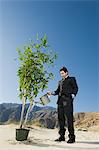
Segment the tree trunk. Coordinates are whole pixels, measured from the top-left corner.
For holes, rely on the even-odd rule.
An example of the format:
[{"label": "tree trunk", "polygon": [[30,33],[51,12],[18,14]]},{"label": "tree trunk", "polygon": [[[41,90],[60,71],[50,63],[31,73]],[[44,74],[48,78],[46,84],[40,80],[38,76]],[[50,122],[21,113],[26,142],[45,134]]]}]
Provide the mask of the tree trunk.
[{"label": "tree trunk", "polygon": [[26,126],[26,121],[27,123],[28,116],[31,110],[33,105],[33,101],[31,102],[30,103],[30,104],[26,114],[26,117],[24,122],[24,126]]},{"label": "tree trunk", "polygon": [[26,102],[26,97],[23,96],[22,101],[23,102],[22,107],[21,115],[20,124],[20,128],[22,128],[23,122],[24,111]]}]

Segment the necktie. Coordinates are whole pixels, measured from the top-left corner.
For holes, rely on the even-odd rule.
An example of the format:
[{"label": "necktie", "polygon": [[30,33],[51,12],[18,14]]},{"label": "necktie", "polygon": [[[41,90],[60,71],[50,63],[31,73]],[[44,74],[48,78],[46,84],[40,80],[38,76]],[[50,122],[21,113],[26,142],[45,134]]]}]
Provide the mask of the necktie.
[{"label": "necktie", "polygon": [[64,80],[63,78],[60,82],[60,90],[59,95],[61,96],[62,89],[62,85],[63,85]]}]

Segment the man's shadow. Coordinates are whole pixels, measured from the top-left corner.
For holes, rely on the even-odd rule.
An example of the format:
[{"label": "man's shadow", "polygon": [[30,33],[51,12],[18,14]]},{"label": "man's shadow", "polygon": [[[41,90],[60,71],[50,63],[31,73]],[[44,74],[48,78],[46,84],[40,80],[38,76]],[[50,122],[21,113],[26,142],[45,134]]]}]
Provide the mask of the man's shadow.
[{"label": "man's shadow", "polygon": [[97,141],[78,141],[75,143],[79,143],[88,144],[98,144],[99,146],[99,142]]},{"label": "man's shadow", "polygon": [[[79,147],[75,147],[75,146],[73,147],[73,144],[72,147],[70,147],[70,145],[67,145],[67,142],[66,145],[60,145],[59,143],[61,142],[56,142],[48,139],[46,139],[45,142],[44,141],[42,142],[42,140],[41,139],[33,139],[33,138],[32,139],[30,138],[30,139],[28,139],[26,142],[21,142],[27,145],[37,146],[37,147],[50,147],[50,146],[56,147],[56,148],[74,148],[75,149],[75,148],[79,148]],[[95,144],[95,145],[99,145],[99,142],[98,141],[96,142],[96,141],[77,141],[74,144],[81,143],[81,144]],[[52,142],[52,144],[47,143],[48,141],[51,141]],[[65,141],[66,142],[66,141]],[[63,142],[64,143],[64,142]],[[57,145],[58,144],[58,145]]]}]

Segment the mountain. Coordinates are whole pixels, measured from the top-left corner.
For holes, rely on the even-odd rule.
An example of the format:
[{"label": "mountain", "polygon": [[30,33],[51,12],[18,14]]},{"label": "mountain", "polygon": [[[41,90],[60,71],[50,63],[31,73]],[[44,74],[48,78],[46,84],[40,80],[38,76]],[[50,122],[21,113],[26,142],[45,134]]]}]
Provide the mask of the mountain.
[{"label": "mountain", "polygon": [[[58,127],[57,111],[56,108],[55,108],[48,106],[44,107],[40,107],[35,105],[32,109],[32,110],[29,114],[28,118],[28,122],[29,124],[33,124],[48,128],[53,128]],[[74,116],[74,121],[75,127],[79,130],[88,130],[90,129],[99,130],[99,112],[83,112],[79,113],[75,113]],[[22,108],[22,104],[5,103],[1,104],[0,105],[0,124],[2,124],[14,122],[19,122],[20,120],[21,110]],[[24,114],[26,114],[27,109],[29,106],[29,104],[26,104],[25,110]]]},{"label": "mountain", "polygon": [[[33,110],[29,113],[28,120],[32,122],[32,121],[36,122],[40,121],[39,122],[45,126],[46,127],[50,128],[54,128],[55,124],[55,119],[53,119],[54,121],[54,125],[52,125],[51,120],[52,120],[53,117],[51,116],[55,116],[52,114],[54,114],[55,108],[48,106],[44,107],[40,107],[35,105],[32,109]],[[12,122],[19,122],[20,120],[21,112],[22,108],[22,104],[5,103],[4,103],[2,104],[0,104],[0,124],[2,124]],[[24,114],[26,114],[27,110],[29,106],[29,104],[26,104]],[[47,124],[49,125],[46,125],[46,121],[45,120],[47,120],[47,123],[49,119],[49,121],[51,124],[50,126],[49,123]],[[44,125],[44,121],[45,121],[45,125]],[[23,116],[25,117],[25,115]]]}]

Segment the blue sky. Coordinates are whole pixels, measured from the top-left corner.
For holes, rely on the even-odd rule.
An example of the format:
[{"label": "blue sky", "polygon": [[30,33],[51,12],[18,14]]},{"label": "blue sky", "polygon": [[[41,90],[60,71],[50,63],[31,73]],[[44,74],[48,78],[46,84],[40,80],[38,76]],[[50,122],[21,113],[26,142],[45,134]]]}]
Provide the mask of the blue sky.
[{"label": "blue sky", "polygon": [[[66,66],[68,68],[70,76],[75,76],[79,87],[79,91],[77,96],[74,102],[74,112],[93,111],[99,111],[99,60],[99,14],[99,2],[97,1],[52,1],[21,1],[23,0],[15,1],[5,1],[1,0],[0,3],[0,71],[0,103],[7,102],[20,103],[18,96],[18,90],[17,92],[18,84],[17,72],[18,66],[18,62],[14,60],[17,56],[16,48],[22,46],[27,43],[28,43],[29,39],[34,37],[38,33],[41,37],[45,33],[47,34],[49,43],[52,47],[58,54],[58,58],[55,63],[55,67],[51,70],[55,75],[55,80],[50,81],[48,90],[54,90],[57,88],[57,84],[61,77],[60,76],[59,71],[62,66]],[[50,106],[57,107],[56,103],[57,99],[57,95],[56,97],[51,97],[51,101]],[[38,100],[41,95],[46,94],[46,91],[38,95]]]}]

